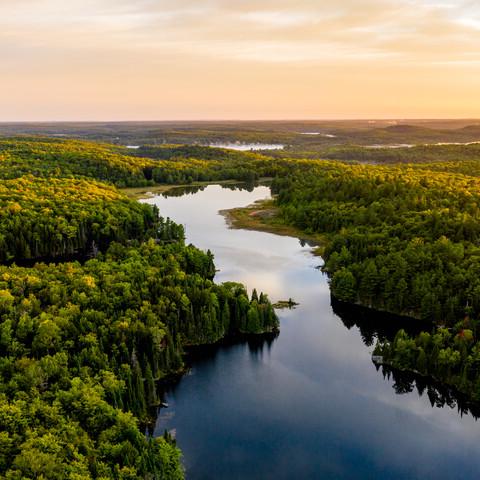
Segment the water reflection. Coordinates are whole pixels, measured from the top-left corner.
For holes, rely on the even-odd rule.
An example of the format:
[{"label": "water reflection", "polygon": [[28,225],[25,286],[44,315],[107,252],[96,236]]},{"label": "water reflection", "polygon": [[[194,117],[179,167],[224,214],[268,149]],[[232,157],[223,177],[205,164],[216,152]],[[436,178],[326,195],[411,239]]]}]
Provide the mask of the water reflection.
[{"label": "water reflection", "polygon": [[179,197],[187,195],[193,195],[197,193],[205,190],[206,186],[185,186],[181,187],[175,187],[168,190],[161,194],[164,198],[173,197]]},{"label": "water reflection", "polygon": [[422,331],[431,331],[433,327],[429,323],[405,317],[394,315],[384,312],[377,312],[360,306],[347,304],[331,297],[331,304],[333,312],[339,317],[347,329],[357,327],[364,343],[367,347],[373,346],[377,339],[382,340],[393,340],[399,329],[404,329],[409,335],[414,336],[418,335]]},{"label": "water reflection", "polygon": [[[416,335],[423,330],[430,331],[433,325],[406,318],[380,312],[373,312],[368,309],[343,303],[331,297],[332,310],[337,314],[347,329],[357,328],[365,347],[373,347],[377,340],[387,340],[392,341],[400,328],[405,329],[411,336]],[[480,414],[480,407],[474,404],[459,392],[454,389],[436,382],[432,379],[413,373],[398,370],[385,365],[379,366],[372,363],[376,369],[382,373],[384,379],[388,381],[397,395],[402,395],[416,392],[420,398],[426,393],[432,408],[441,408],[448,407],[456,411],[461,415],[470,414],[476,421]]]},{"label": "water reflection", "polygon": [[[187,195],[194,195],[205,190],[207,187],[207,185],[194,185],[190,186],[185,186],[175,187],[170,189],[166,191],[161,194],[164,198],[173,197],[181,197]],[[227,183],[219,185],[219,187],[225,190],[236,191],[244,191],[251,192],[260,184],[256,182],[243,182],[241,183]]]},{"label": "water reflection", "polygon": [[376,369],[382,373],[384,379],[393,382],[392,386],[396,394],[401,395],[416,392],[419,397],[426,395],[432,408],[441,408],[448,407],[456,411],[460,416],[467,415],[471,415],[476,421],[480,416],[480,410],[479,406],[472,403],[463,395],[459,392],[444,385],[438,383],[428,378],[409,372],[400,371],[384,365],[380,366],[376,365]]},{"label": "water reflection", "polygon": [[284,148],[284,144],[277,144],[255,143],[231,142],[229,143],[212,143],[206,146],[218,148],[237,150],[241,151],[272,150],[280,150]]},{"label": "water reflection", "polygon": [[221,351],[227,351],[233,347],[237,347],[246,348],[252,357],[261,359],[264,353],[268,354],[271,350],[274,341],[280,335],[279,331],[274,333],[268,333],[260,335],[237,335],[212,345],[192,347],[188,348],[185,358],[187,366],[191,368],[196,367],[203,362],[215,361]]},{"label": "water reflection", "polygon": [[327,278],[318,269],[319,259],[312,256],[309,247],[296,239],[252,231],[230,230],[217,211],[250,204],[269,195],[267,187],[255,187],[252,191],[223,189],[218,185],[182,197],[156,197],[146,201],[158,205],[162,214],[186,225],[187,241],[214,252],[217,269],[216,281],[238,281],[267,292],[273,301],[292,298],[300,304],[295,310],[280,310],[281,335],[269,341],[261,339],[225,344],[190,353],[191,371],[166,393],[168,408],[160,410],[155,430],[158,436],[166,429],[175,431],[178,443],[182,449],[189,479],[348,479],[477,478],[480,470],[477,413],[451,392],[427,381],[383,368],[377,371],[370,358],[376,338],[391,338],[398,326],[383,316],[376,321],[364,312],[344,310],[341,305],[332,305]]}]

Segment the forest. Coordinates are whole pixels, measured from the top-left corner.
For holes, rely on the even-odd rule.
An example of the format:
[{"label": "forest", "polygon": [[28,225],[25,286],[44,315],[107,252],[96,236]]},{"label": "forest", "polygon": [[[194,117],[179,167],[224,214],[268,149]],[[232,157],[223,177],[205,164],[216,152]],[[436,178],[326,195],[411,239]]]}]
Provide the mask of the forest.
[{"label": "forest", "polygon": [[430,120],[377,120],[243,121],[207,121],[189,122],[175,121],[153,122],[72,122],[5,124],[0,125],[0,136],[33,135],[49,136],[55,140],[68,138],[86,140],[111,144],[136,146],[174,144],[191,146],[220,144],[237,142],[247,144],[285,144],[285,150],[263,151],[264,155],[286,158],[324,158],[323,151],[327,148],[343,145],[356,146],[406,144],[429,144],[443,142],[457,143],[474,142],[480,140],[480,127],[477,122],[468,119]]},{"label": "forest", "polygon": [[112,241],[143,240],[157,235],[159,223],[158,214],[154,209],[129,199],[113,187],[93,180],[58,178],[38,178],[30,175],[0,182],[0,262],[7,262],[43,258],[50,259],[77,254],[87,254],[93,252],[96,248],[103,249]]},{"label": "forest", "polygon": [[129,149],[125,147],[77,140],[56,139],[40,137],[14,138],[0,139],[0,179],[9,180],[30,175],[39,178],[91,179],[121,187],[142,187],[158,183],[175,184],[188,184],[199,181],[216,181],[223,180],[254,181],[260,178],[273,176],[279,166],[284,164],[264,155],[247,152],[235,152],[224,149],[195,146],[167,145],[146,145],[136,149]]},{"label": "forest", "polygon": [[476,164],[480,155],[480,143],[471,143],[473,144],[459,145],[440,144],[438,145],[417,145],[403,146],[399,145],[394,148],[383,147],[379,145],[370,148],[363,146],[337,146],[325,148],[321,153],[322,158],[336,160],[374,164],[425,164],[425,168],[438,166],[435,163],[446,164],[450,164],[454,163],[461,165],[466,162],[472,167]]},{"label": "forest", "polygon": [[[229,180],[253,181],[268,176],[281,221],[309,233],[321,233],[325,241],[323,246],[324,270],[328,275],[334,300],[415,319],[425,332],[407,333],[401,328],[392,338],[379,337],[375,353],[383,358],[384,367],[430,377],[457,390],[472,402],[480,402],[480,169],[478,145],[440,145],[376,149],[352,145],[328,148],[323,159],[306,150],[289,158],[285,155],[231,151],[194,145],[148,144],[134,150],[116,145],[94,144],[79,140],[29,138],[0,140],[0,263],[0,307],[2,311],[0,329],[2,392],[0,471],[10,478],[61,478],[59,472],[70,466],[73,478],[148,478],[182,478],[179,451],[170,437],[151,440],[138,430],[139,422],[148,422],[150,408],[159,402],[156,384],[168,375],[182,372],[184,348],[214,342],[230,334],[276,332],[279,323],[267,296],[234,284],[215,285],[213,256],[184,243],[183,228],[159,216],[159,211],[131,200],[117,187]],[[53,260],[57,263],[20,266],[25,261]]]},{"label": "forest", "polygon": [[171,146],[146,147],[146,151],[155,158],[144,158],[142,152],[133,157],[130,150],[116,146],[73,140],[42,138],[0,139],[0,262],[7,262],[40,259],[46,260],[90,255],[97,250],[104,250],[112,241],[143,240],[157,235],[158,212],[127,197],[115,187],[147,187],[158,183],[175,184],[188,184],[199,181],[235,180],[252,182],[259,178],[275,175],[274,160],[262,156],[219,149],[211,155],[208,148]]},{"label": "forest", "polygon": [[351,165],[324,161],[310,173],[275,179],[272,189],[278,193],[277,200],[286,221],[308,231],[327,233],[329,239],[324,252],[325,269],[331,277],[332,294],[342,300],[365,305],[377,309],[430,321],[437,324],[452,325],[466,315],[478,318],[480,285],[478,278],[480,251],[477,245],[480,233],[479,212],[480,179],[476,177],[414,167]]},{"label": "forest", "polygon": [[323,253],[324,271],[329,274],[332,297],[345,302],[364,306],[374,310],[418,319],[427,331],[417,336],[400,331],[395,341],[380,341],[377,351],[387,365],[422,373],[452,386],[476,403],[480,399],[480,378],[476,357],[479,348],[480,290],[480,185],[478,160],[468,154],[469,159],[461,160],[466,147],[456,146],[459,160],[454,161],[452,151],[446,160],[390,165],[311,161],[308,168],[297,168],[293,175],[275,177],[272,187],[284,221],[309,232],[322,232],[326,239]]},{"label": "forest", "polygon": [[144,169],[149,160],[112,153],[114,148],[69,141],[9,140],[3,143],[0,164],[0,253],[0,417],[0,473],[3,478],[84,479],[92,478],[133,479],[180,479],[184,476],[180,451],[168,433],[157,439],[145,435],[143,426],[151,421],[160,402],[159,383],[170,376],[182,374],[184,367],[183,353],[188,346],[209,344],[237,334],[259,334],[278,331],[278,319],[267,296],[254,290],[250,296],[243,285],[235,283],[214,284],[215,267],[212,254],[185,244],[183,227],[161,217],[155,208],[129,199],[113,185],[145,185]]},{"label": "forest", "polygon": [[476,340],[477,336],[476,323],[467,321],[458,323],[453,329],[440,328],[433,332],[422,332],[414,337],[407,334],[403,329],[399,330],[392,341],[383,340],[378,342],[373,353],[382,357],[381,363],[386,366],[417,373],[434,379],[445,385],[453,387],[477,407],[480,400],[480,345]]},{"label": "forest", "polygon": [[149,440],[138,429],[138,421],[149,421],[149,408],[159,404],[156,383],[167,375],[181,371],[183,363],[182,356],[184,346],[212,343],[235,333],[259,333],[274,331],[278,328],[277,318],[267,297],[254,291],[250,299],[241,284],[216,285],[211,281],[214,273],[213,257],[179,241],[158,244],[152,239],[138,247],[128,247],[114,242],[105,254],[85,263],[37,264],[34,268],[0,267],[0,306],[2,321],[0,328],[0,401],[1,447],[0,468],[7,478],[65,478],[66,471],[74,478],[145,478],[150,474],[158,478],[182,478],[178,451],[168,439]]},{"label": "forest", "polygon": [[[424,331],[428,326],[412,319],[394,316],[386,317],[384,313],[338,301],[333,297],[332,302],[333,309],[347,329],[354,327],[359,330],[364,345],[368,348],[374,347],[372,360],[376,368],[385,378],[390,380],[395,393],[401,395],[416,391],[420,397],[426,395],[432,407],[442,408],[447,407],[457,410],[460,415],[468,414],[476,419],[480,419],[480,403],[478,397],[479,388],[473,383],[479,376],[473,369],[474,344],[471,330],[462,324],[454,328],[455,332],[443,328],[438,332]],[[461,346],[462,354],[461,358],[465,359],[472,354],[468,368],[468,380],[457,356],[450,350],[457,346]],[[435,343],[436,360],[431,357],[427,360],[426,354],[434,349],[424,349],[425,344],[431,346]],[[449,369],[451,373],[456,372],[457,377],[444,375]],[[411,339],[418,337],[419,348]],[[438,356],[440,349],[451,348]],[[453,379],[462,381],[457,383]]]},{"label": "forest", "polygon": [[46,178],[58,177],[67,178],[89,178],[114,184],[119,187],[132,186],[141,186],[147,184],[144,173],[145,168],[155,165],[152,161],[129,156],[127,149],[122,149],[108,145],[82,141],[55,139],[40,137],[33,137],[29,138],[10,138],[0,140],[0,179],[12,179],[28,175]]}]

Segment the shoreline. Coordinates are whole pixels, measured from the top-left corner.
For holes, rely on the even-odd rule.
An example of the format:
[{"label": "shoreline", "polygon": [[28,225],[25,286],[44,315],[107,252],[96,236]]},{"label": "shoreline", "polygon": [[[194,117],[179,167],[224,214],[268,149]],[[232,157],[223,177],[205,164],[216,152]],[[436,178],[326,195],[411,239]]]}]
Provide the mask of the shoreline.
[{"label": "shoreline", "polygon": [[252,204],[245,207],[238,207],[230,209],[220,210],[219,212],[225,219],[230,229],[240,229],[258,231],[296,238],[312,247],[312,253],[316,256],[321,256],[323,252],[326,242],[326,236],[319,234],[308,234],[293,226],[286,224],[280,216],[279,209],[275,204],[274,199],[270,199],[258,200]]},{"label": "shoreline", "polygon": [[[280,209],[276,206],[274,197],[269,199],[258,200],[248,206],[221,210],[217,213],[223,215],[230,229],[240,229],[258,231],[296,238],[312,247],[311,253],[315,256],[322,256],[328,238],[321,234],[308,234],[293,226],[286,224],[280,215]],[[356,310],[364,315],[381,316],[385,315],[395,317],[404,325],[396,325],[397,328],[419,327],[423,332],[429,324],[415,317],[374,308],[365,304],[344,302],[332,296],[333,303]],[[157,185],[153,186],[122,189],[122,191],[132,198],[139,200],[177,188],[194,187],[205,187],[209,185],[239,185],[243,183],[233,180],[214,182],[210,181],[193,183],[185,185]],[[196,345],[185,345],[184,359],[186,363],[179,371],[167,374],[165,378],[160,381],[164,391],[181,379],[188,370],[189,355],[188,351],[204,351],[227,344],[233,339],[226,335],[215,342]],[[452,391],[463,397],[464,402],[470,408],[474,408],[479,405],[454,384],[442,380],[434,375],[428,375],[422,374],[415,369],[401,368],[391,363],[382,361],[381,366],[420,377],[427,381]],[[262,332],[258,334],[240,334],[244,340],[249,337],[265,338],[265,336],[278,334],[278,332]],[[333,311],[343,319],[341,312],[337,312]],[[434,329],[437,325],[431,325]]]},{"label": "shoreline", "polygon": [[214,181],[194,182],[187,184],[159,184],[142,187],[131,187],[121,188],[118,190],[131,198],[139,200],[150,198],[157,194],[161,194],[176,188],[186,188],[205,187],[211,185],[235,185],[245,183],[235,180],[221,180],[219,181]]},{"label": "shoreline", "polygon": [[432,374],[426,374],[412,368],[413,369],[398,366],[393,363],[386,361],[382,361],[377,363],[372,361],[372,362],[376,367],[385,369],[402,374],[411,375],[415,380],[420,379],[438,389],[443,389],[454,395],[456,402],[462,402],[465,407],[469,409],[470,413],[477,417],[480,415],[480,403],[474,400],[469,392],[464,391],[457,385],[451,382],[445,381],[438,377]]},{"label": "shoreline", "polygon": [[[176,188],[197,188],[206,187],[210,185],[223,185],[227,186],[236,185],[246,185],[250,183],[240,180],[231,179],[227,180],[214,180],[200,181],[184,184],[158,184],[140,187],[131,187],[119,188],[119,191],[131,198],[139,200],[150,198],[157,194],[161,194]],[[262,177],[255,181],[253,185],[267,185],[273,179],[269,177]]]}]

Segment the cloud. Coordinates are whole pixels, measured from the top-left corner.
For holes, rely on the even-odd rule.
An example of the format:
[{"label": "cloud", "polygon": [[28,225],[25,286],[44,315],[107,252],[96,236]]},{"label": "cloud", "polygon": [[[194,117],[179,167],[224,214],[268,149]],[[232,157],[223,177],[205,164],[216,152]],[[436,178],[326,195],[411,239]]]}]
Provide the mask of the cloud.
[{"label": "cloud", "polygon": [[[71,0],[67,3],[56,0],[27,0],[11,2],[7,0],[0,5],[0,25],[3,38],[10,42],[10,48],[41,45],[55,49],[60,45],[76,50],[84,48],[141,50],[151,48],[161,54],[163,48],[167,55],[173,51],[184,55],[186,43],[191,43],[196,55],[207,56],[231,56],[238,59],[271,62],[273,58],[283,62],[325,61],[330,62],[335,55],[337,61],[352,61],[352,54],[360,59],[404,56],[404,61],[416,59],[438,61],[438,56],[463,56],[477,53],[480,36],[480,21],[477,6],[468,2],[459,2],[456,7],[449,2],[376,0],[328,2],[323,0],[279,0],[241,1],[213,0],[202,2],[185,0],[167,1],[147,1],[103,0],[87,1]],[[285,52],[284,60],[280,52]]]},{"label": "cloud", "polygon": [[[359,79],[369,85],[387,85],[411,93],[415,86],[420,92],[428,81],[439,82],[438,90],[453,92],[455,83],[470,86],[472,75],[480,73],[480,8],[474,0],[337,0],[194,0],[3,0],[0,4],[0,73],[13,90],[22,78],[34,79],[39,84],[57,86],[57,91],[76,89],[108,97],[114,79],[122,82],[121,93],[140,104],[138,90],[143,91],[159,103],[161,96],[154,84],[166,89],[184,85],[182,95],[196,105],[198,101],[190,98],[190,92],[205,96],[230,88],[224,82],[251,90],[252,97],[267,97],[280,89],[275,101],[287,102],[285,92],[307,90],[304,85],[320,83],[329,91],[339,89],[339,105],[356,90]],[[39,91],[25,85],[26,97],[31,97]],[[280,82],[278,87],[272,88],[271,81]],[[448,76],[439,79],[439,71]]]}]

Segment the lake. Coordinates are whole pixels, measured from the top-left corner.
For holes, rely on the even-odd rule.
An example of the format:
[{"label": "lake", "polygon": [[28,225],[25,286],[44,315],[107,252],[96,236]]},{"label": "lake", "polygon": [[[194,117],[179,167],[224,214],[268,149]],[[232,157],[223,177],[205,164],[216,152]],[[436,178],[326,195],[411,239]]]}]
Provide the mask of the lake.
[{"label": "lake", "polygon": [[249,143],[234,142],[230,143],[213,143],[206,146],[217,148],[229,149],[241,151],[246,151],[269,150],[280,150],[284,148],[284,144],[276,144],[254,143]]},{"label": "lake", "polygon": [[164,394],[169,407],[160,409],[155,429],[155,435],[161,435],[165,429],[173,431],[182,450],[188,480],[221,479],[477,479],[480,471],[480,425],[467,410],[461,415],[454,396],[403,375],[391,375],[376,369],[371,359],[375,336],[389,333],[382,326],[383,317],[372,319],[359,313],[345,311],[340,318],[332,309],[327,278],[318,268],[322,259],[311,255],[310,248],[294,238],[252,231],[229,229],[219,210],[245,206],[270,195],[269,189],[263,186],[255,187],[252,191],[228,189],[213,185],[181,196],[157,196],[144,201],[158,206],[162,214],[186,226],[187,241],[214,253],[217,269],[216,282],[238,281],[268,293],[272,302],[291,298],[300,304],[295,310],[278,310],[282,330],[277,338],[258,338],[247,341],[198,349],[190,357],[192,367],[189,373]]}]

